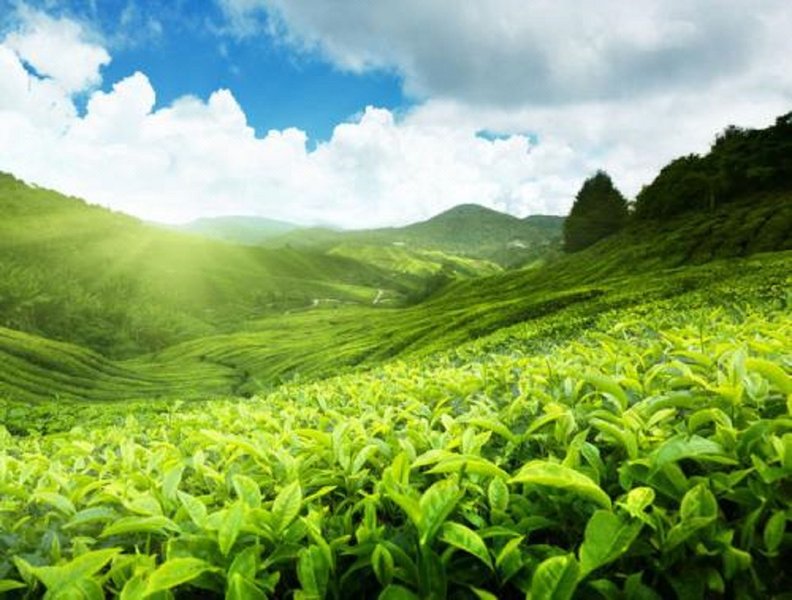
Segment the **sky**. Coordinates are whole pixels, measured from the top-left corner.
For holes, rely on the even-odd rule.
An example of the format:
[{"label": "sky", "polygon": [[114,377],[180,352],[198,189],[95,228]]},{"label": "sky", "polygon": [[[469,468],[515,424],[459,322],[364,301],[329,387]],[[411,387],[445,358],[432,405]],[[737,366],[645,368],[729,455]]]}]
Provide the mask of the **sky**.
[{"label": "sky", "polygon": [[566,214],[586,177],[603,168],[630,199],[677,155],[706,152],[715,135],[729,125],[764,127],[792,108],[792,3],[787,0],[551,0],[143,0],[0,0],[0,169],[27,181],[146,219],[172,223],[218,215],[256,215],[305,224],[330,224],[353,228],[403,224],[427,218],[457,204],[476,203],[522,217],[534,214]]}]

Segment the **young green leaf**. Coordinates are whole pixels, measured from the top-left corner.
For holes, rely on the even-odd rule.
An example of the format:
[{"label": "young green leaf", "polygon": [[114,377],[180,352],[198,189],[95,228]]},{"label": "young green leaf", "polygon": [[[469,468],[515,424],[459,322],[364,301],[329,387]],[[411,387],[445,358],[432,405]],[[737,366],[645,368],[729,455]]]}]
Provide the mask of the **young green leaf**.
[{"label": "young green leaf", "polygon": [[612,507],[610,498],[595,482],[585,475],[579,472],[561,465],[544,461],[535,460],[528,463],[509,482],[514,483],[520,483],[534,485],[539,485],[566,490],[588,499],[607,508]]},{"label": "young green leaf", "polygon": [[25,583],[7,579],[0,579],[0,592],[5,592],[14,590],[19,589],[23,589],[27,587]]},{"label": "young green leaf", "polygon": [[193,496],[181,491],[177,491],[177,495],[182,505],[194,524],[201,528],[205,528],[207,517],[207,508],[202,502]]},{"label": "young green leaf", "polygon": [[580,570],[579,566],[573,555],[551,557],[544,561],[536,568],[531,583],[531,600],[570,600],[577,586]]},{"label": "young green leaf", "polygon": [[259,559],[261,552],[261,548],[257,546],[250,546],[236,554],[232,563],[228,570],[228,576],[239,575],[247,579],[254,580],[258,569]]},{"label": "young green leaf", "polygon": [[495,477],[491,480],[487,491],[488,499],[491,511],[497,511],[504,512],[507,510],[509,502],[509,492],[507,484],[500,478]]},{"label": "young green leaf", "polygon": [[746,358],[745,363],[745,367],[749,370],[754,371],[760,374],[768,380],[784,394],[788,395],[792,395],[792,377],[786,374],[780,366],[767,360],[759,358]]},{"label": "young green leaf", "polygon": [[463,470],[468,473],[490,477],[508,479],[509,475],[490,461],[477,456],[453,455],[439,461],[428,473],[434,474],[449,473],[455,473]]},{"label": "young green leaf", "polygon": [[378,597],[378,600],[419,600],[418,596],[403,586],[391,584],[382,591]]},{"label": "young green leaf", "polygon": [[683,459],[707,460],[727,464],[736,462],[726,455],[722,446],[715,441],[696,435],[688,437],[680,436],[669,439],[653,453],[654,465],[658,469],[669,463],[676,462]]},{"label": "young green leaf", "polygon": [[128,580],[127,580],[122,589],[120,595],[119,600],[143,600],[146,588],[146,582],[142,574],[135,574]]},{"label": "young green leaf", "polygon": [[763,535],[765,547],[769,554],[776,554],[783,540],[786,524],[786,515],[784,511],[776,510],[768,520],[765,526]]},{"label": "young green leaf", "polygon": [[262,499],[259,485],[251,478],[237,473],[232,479],[234,488],[238,498],[242,500],[248,507],[254,509],[260,507]]},{"label": "young green leaf", "polygon": [[164,497],[170,500],[175,500],[177,490],[181,482],[182,477],[185,467],[181,464],[168,470],[163,476],[162,485],[163,493]]},{"label": "young green leaf", "polygon": [[477,533],[465,526],[454,522],[447,522],[443,524],[439,537],[440,540],[450,545],[465,551],[478,558],[491,569],[493,568],[492,562],[486,544]]},{"label": "young green leaf", "polygon": [[586,527],[584,541],[579,550],[581,575],[583,576],[600,567],[616,560],[626,552],[637,537],[642,527],[641,521],[637,520],[626,521],[609,511],[597,510],[589,520]]},{"label": "young green leaf", "polygon": [[302,501],[302,490],[298,481],[295,481],[283,488],[275,500],[272,509],[272,526],[275,533],[280,534],[292,523],[299,513]]},{"label": "young green leaf", "polygon": [[619,383],[614,379],[605,375],[596,373],[589,373],[584,376],[584,380],[602,393],[608,395],[614,399],[622,411],[627,410],[629,403],[629,397]]},{"label": "young green leaf", "polygon": [[462,493],[454,481],[447,479],[435,483],[422,495],[419,503],[421,519],[419,529],[421,535],[420,539],[421,545],[425,545],[432,541],[437,532],[455,507],[457,503],[462,497]]},{"label": "young green leaf", "polygon": [[218,543],[220,550],[224,556],[227,556],[231,550],[241,530],[245,512],[245,508],[241,501],[236,501],[226,512],[225,517],[222,521],[218,530]]},{"label": "young green leaf", "polygon": [[324,554],[318,546],[311,546],[300,551],[297,566],[297,574],[304,596],[311,598],[324,598],[329,580],[330,565],[328,564]]},{"label": "young green leaf", "polygon": [[63,589],[76,582],[93,576],[101,570],[116,556],[123,551],[119,548],[111,548],[101,550],[91,551],[77,557],[68,563],[56,566],[32,567],[29,571],[50,590],[57,591]]},{"label": "young green leaf", "polygon": [[204,560],[190,557],[174,558],[167,561],[158,567],[148,578],[145,589],[144,596],[149,596],[161,591],[170,590],[191,581],[207,571],[214,571],[218,570]]},{"label": "young green leaf", "polygon": [[382,586],[387,587],[393,579],[394,573],[394,559],[387,547],[382,544],[377,544],[371,556],[371,561],[373,569],[378,580]]},{"label": "young green leaf", "polygon": [[225,600],[266,600],[267,596],[255,583],[255,581],[244,577],[238,573],[234,573],[227,578]]},{"label": "young green leaf", "polygon": [[163,516],[151,516],[143,517],[131,516],[121,518],[105,527],[100,536],[101,538],[117,535],[122,535],[132,533],[163,533],[167,531],[179,531],[180,529],[173,521]]},{"label": "young green leaf", "polygon": [[31,502],[37,502],[49,505],[53,507],[68,516],[72,516],[76,513],[76,509],[73,503],[63,495],[52,492],[36,492],[31,498]]}]

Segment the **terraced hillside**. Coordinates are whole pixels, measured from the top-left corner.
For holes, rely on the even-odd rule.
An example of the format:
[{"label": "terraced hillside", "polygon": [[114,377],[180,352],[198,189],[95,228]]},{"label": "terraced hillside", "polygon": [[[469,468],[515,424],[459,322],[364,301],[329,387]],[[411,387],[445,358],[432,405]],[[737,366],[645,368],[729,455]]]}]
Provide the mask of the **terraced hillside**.
[{"label": "terraced hillside", "polygon": [[0,397],[34,402],[46,399],[67,402],[77,400],[99,401],[124,400],[135,398],[179,397],[188,399],[196,395],[205,398],[215,395],[227,395],[233,388],[235,380],[233,371],[218,365],[200,363],[193,368],[185,361],[175,366],[149,362],[138,362],[131,364],[120,361],[113,361],[85,348],[7,329],[0,327]]},{"label": "terraced hillside", "polygon": [[608,311],[703,293],[712,298],[732,299],[736,290],[750,289],[759,298],[774,298],[781,303],[789,301],[792,252],[783,252],[742,259],[717,261],[705,265],[654,271],[634,276],[616,275],[593,284],[578,272],[578,285],[567,272],[552,285],[541,286],[542,271],[529,271],[490,278],[485,286],[460,283],[449,287],[441,294],[413,308],[391,309],[356,307],[302,312],[249,322],[244,331],[200,338],[130,360],[113,362],[81,348],[7,330],[0,339],[0,358],[4,358],[0,379],[0,394],[13,398],[44,400],[54,398],[103,400],[164,397],[173,394],[185,400],[223,395],[253,395],[294,379],[314,379],[352,369],[370,368],[385,361],[413,356],[427,356],[494,333],[510,325],[524,322],[561,338],[578,334],[581,326]]}]

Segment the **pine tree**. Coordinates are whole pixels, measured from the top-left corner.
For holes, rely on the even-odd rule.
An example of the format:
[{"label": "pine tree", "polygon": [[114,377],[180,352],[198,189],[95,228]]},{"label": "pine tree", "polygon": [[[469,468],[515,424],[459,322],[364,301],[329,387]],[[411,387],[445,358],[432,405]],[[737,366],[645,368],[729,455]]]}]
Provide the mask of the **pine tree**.
[{"label": "pine tree", "polygon": [[567,252],[574,252],[585,248],[621,229],[626,223],[628,216],[627,201],[614,185],[609,175],[603,171],[599,171],[594,175],[586,180],[577,195],[571,211],[564,224],[564,247]]}]

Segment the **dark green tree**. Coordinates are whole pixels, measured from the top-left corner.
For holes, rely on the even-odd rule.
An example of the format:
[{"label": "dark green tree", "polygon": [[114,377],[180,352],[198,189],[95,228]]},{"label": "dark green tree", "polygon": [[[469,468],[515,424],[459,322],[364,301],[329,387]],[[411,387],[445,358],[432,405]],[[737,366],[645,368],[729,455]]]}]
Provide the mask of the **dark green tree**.
[{"label": "dark green tree", "polygon": [[599,171],[586,180],[577,195],[571,211],[564,224],[564,247],[567,252],[573,252],[581,250],[614,233],[624,226],[628,218],[628,205],[624,197],[614,185],[609,175],[603,171]]},{"label": "dark green tree", "polygon": [[[758,197],[762,192],[778,192],[792,190],[792,112],[777,118],[775,125],[762,129],[745,129],[731,125],[717,136],[708,154],[701,156],[694,154],[677,158],[663,168],[653,182],[643,188],[636,198],[635,213],[636,220],[663,219],[684,213],[710,211],[729,203]],[[779,196],[779,202],[789,202],[785,196]]]}]

